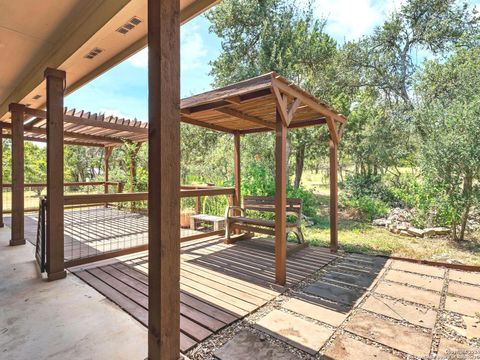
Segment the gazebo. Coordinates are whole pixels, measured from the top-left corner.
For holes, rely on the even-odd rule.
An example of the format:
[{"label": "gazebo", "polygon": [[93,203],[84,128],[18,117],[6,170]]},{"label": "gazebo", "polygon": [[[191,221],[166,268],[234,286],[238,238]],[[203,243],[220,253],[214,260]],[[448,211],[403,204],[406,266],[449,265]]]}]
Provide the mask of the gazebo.
[{"label": "gazebo", "polygon": [[287,161],[286,142],[287,130],[318,125],[327,125],[330,136],[330,201],[331,251],[336,252],[338,241],[338,227],[337,147],[342,134],[346,118],[321,101],[275,72],[271,72],[260,76],[181,100],[181,121],[221,132],[232,134],[234,138],[234,170],[235,188],[234,205],[239,206],[241,202],[240,137],[247,134],[270,131],[274,131],[276,136],[275,157],[276,174],[275,213],[275,232],[276,282],[285,285],[286,273],[286,199]]}]

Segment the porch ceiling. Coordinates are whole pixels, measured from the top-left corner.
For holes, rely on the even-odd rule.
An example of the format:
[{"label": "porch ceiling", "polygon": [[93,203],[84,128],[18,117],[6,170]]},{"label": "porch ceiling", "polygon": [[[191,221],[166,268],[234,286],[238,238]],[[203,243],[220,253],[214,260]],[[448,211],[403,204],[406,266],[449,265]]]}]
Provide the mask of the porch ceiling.
[{"label": "porch ceiling", "polygon": [[[147,45],[147,0],[39,0],[5,1],[1,0],[0,5],[0,119],[7,119],[8,103],[21,103],[33,108],[42,108],[45,103],[45,85],[43,73],[46,67],[56,68],[67,72],[66,93],[70,93]],[[219,0],[180,0],[181,20],[183,24],[217,2]],[[95,49],[101,49],[99,53],[91,58],[86,57]],[[124,34],[118,31],[123,28],[132,28]]]}]

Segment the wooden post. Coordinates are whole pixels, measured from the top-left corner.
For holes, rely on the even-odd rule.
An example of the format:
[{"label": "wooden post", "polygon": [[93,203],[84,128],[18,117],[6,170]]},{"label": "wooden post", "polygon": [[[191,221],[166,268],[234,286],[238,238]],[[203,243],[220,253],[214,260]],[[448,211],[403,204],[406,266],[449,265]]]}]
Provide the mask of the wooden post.
[{"label": "wooden post", "polygon": [[329,142],[330,156],[330,252],[337,252],[338,248],[338,176],[337,171],[338,167],[337,150],[337,145],[331,138]]},{"label": "wooden post", "polygon": [[180,356],[180,201],[180,37],[179,0],[148,0],[148,34],[149,56],[148,74],[149,88],[149,145],[148,149],[149,187],[149,314],[148,355],[150,360],[177,360]]},{"label": "wooden post", "polygon": [[0,122],[0,227],[4,227],[3,214],[3,124],[2,126]]},{"label": "wooden post", "polygon": [[64,267],[64,154],[63,141],[64,121],[63,117],[64,113],[64,98],[65,80],[66,76],[65,72],[56,69],[48,68],[43,72],[46,79],[47,121],[47,216],[46,220],[47,236],[47,268],[48,280],[51,281],[66,277],[66,273]]},{"label": "wooden post", "polygon": [[285,285],[286,281],[286,179],[286,165],[287,161],[286,156],[286,139],[287,129],[282,121],[279,110],[277,108],[276,117],[276,146],[275,150],[276,172],[275,205],[275,251],[276,273],[276,283],[280,285]]},{"label": "wooden post", "polygon": [[12,221],[10,245],[12,246],[25,244],[24,229],[24,142],[23,138],[24,134],[24,124],[25,106],[20,104],[10,104],[9,109],[12,116],[12,168]]},{"label": "wooden post", "polygon": [[104,192],[106,195],[109,191],[109,183],[108,185],[109,177],[109,159],[112,153],[113,147],[105,147],[104,150],[105,151],[104,156]]},{"label": "wooden post", "polygon": [[130,192],[133,192],[132,193],[136,191],[135,188],[137,182],[136,169],[136,161],[138,153],[141,147],[142,143],[136,143],[133,152],[130,153],[130,181],[131,183],[130,188]]},{"label": "wooden post", "polygon": [[240,135],[237,131],[234,135],[234,179],[235,193],[233,199],[233,206],[241,206],[241,184],[240,153],[241,149],[240,148]]}]

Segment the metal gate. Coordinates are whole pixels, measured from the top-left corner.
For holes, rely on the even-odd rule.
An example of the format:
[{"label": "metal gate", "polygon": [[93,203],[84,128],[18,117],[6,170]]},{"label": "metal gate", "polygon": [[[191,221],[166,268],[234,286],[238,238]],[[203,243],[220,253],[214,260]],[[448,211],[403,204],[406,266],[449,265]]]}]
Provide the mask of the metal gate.
[{"label": "metal gate", "polygon": [[40,268],[40,272],[42,273],[46,271],[46,214],[46,210],[47,202],[45,197],[41,197],[39,203],[39,208],[37,230],[35,256]]}]

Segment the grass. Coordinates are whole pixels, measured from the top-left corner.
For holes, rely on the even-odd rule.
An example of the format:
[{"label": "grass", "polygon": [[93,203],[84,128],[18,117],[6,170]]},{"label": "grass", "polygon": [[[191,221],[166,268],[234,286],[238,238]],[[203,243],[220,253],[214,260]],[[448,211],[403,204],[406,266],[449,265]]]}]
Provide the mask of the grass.
[{"label": "grass", "polygon": [[[352,217],[349,213],[344,211],[340,213],[339,226],[339,248],[344,251],[377,255],[397,256],[425,260],[444,262],[456,262],[464,264],[480,266],[480,232],[473,234],[469,234],[469,241],[455,242],[446,237],[424,238],[413,238],[396,235],[381,227],[375,227]],[[311,245],[318,246],[329,246],[329,228],[328,205],[329,198],[328,187],[321,185],[320,176],[309,174],[305,178],[307,187],[314,191],[318,199],[318,223],[314,226],[305,228],[305,236]]]}]

